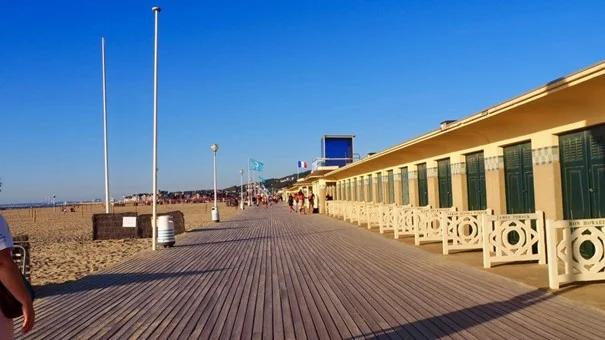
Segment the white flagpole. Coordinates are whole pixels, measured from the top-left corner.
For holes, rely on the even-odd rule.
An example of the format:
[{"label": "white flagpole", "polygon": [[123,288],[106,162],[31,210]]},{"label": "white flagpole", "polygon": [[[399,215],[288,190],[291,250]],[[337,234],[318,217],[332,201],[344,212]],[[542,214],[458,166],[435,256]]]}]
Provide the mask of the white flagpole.
[{"label": "white flagpole", "polygon": [[248,185],[247,189],[248,197],[248,207],[251,207],[252,205],[252,200],[251,195],[252,197],[251,188],[251,175],[250,164],[250,160],[249,158],[248,167]]},{"label": "white flagpole", "polygon": [[105,40],[102,36],[102,75],[103,108],[104,130],[104,155],[105,177],[105,208],[106,214],[110,214],[109,200],[110,196],[109,189],[109,181],[108,158],[108,138],[107,115],[106,88],[106,76],[105,53]]},{"label": "white flagpole", "polygon": [[153,180],[153,198],[152,221],[152,250],[156,251],[157,233],[157,160],[157,137],[158,125],[157,127],[158,119],[157,120],[158,112],[158,28],[159,12],[162,10],[158,7],[153,7],[152,10],[155,14],[155,24],[154,47],[154,106],[153,133],[153,170],[152,174]]}]

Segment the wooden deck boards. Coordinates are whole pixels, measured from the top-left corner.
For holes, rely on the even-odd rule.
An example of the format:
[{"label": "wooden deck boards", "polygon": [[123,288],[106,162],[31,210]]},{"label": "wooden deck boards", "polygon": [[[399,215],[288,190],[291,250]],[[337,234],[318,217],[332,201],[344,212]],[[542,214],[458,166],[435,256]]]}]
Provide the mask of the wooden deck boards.
[{"label": "wooden deck boards", "polygon": [[177,247],[140,255],[110,269],[45,292],[49,295],[36,302],[38,321],[33,332],[26,337],[17,334],[17,339],[233,339],[353,339],[428,339],[441,338],[464,339],[542,339],[603,338],[605,334],[605,314],[601,311],[482,271],[377,235],[347,223],[320,215],[304,216],[289,214],[283,206],[266,209],[248,209],[233,220],[203,230],[192,232],[178,240]]}]

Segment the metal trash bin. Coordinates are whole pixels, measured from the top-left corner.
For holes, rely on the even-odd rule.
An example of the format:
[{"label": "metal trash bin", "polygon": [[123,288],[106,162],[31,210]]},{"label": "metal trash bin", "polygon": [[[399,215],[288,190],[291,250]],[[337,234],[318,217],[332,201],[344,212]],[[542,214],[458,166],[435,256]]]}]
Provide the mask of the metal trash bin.
[{"label": "metal trash bin", "polygon": [[215,222],[220,222],[220,220],[218,208],[213,206],[212,209],[211,213],[212,221]]},{"label": "metal trash bin", "polygon": [[159,246],[170,247],[174,246],[175,242],[175,237],[174,224],[171,216],[166,215],[164,216],[159,216],[158,221],[157,242]]}]

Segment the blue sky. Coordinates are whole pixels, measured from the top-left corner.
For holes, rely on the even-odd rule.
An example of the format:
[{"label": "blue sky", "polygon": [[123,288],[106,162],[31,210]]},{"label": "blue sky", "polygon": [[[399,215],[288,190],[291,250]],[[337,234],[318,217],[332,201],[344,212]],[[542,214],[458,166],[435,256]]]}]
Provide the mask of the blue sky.
[{"label": "blue sky", "polygon": [[100,39],[106,36],[111,193],[116,198],[135,192],[151,192],[152,155],[153,5],[161,5],[160,24],[159,187],[165,191],[207,188],[212,186],[212,143],[218,143],[219,187],[239,183],[239,168],[245,168],[249,156],[265,162],[264,178],[279,177],[295,172],[297,159],[310,162],[320,154],[319,141],[322,134],[355,134],[357,153],[378,151],[436,128],[442,120],[461,118],[605,58],[605,26],[602,21],[603,1],[572,2],[559,0],[529,1],[343,0],[301,1],[57,1],[4,2],[0,20],[0,174],[3,184],[0,203],[38,201],[54,193],[58,200],[102,198],[104,193]]}]

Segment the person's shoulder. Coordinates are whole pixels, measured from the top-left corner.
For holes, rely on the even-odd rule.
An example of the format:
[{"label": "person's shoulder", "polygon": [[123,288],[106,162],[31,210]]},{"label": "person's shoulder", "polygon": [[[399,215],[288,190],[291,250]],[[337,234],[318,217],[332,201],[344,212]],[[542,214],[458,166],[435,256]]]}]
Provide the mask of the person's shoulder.
[{"label": "person's shoulder", "polygon": [[0,250],[13,247],[13,242],[11,233],[7,222],[1,214],[0,217]]}]

